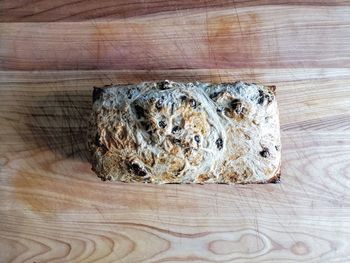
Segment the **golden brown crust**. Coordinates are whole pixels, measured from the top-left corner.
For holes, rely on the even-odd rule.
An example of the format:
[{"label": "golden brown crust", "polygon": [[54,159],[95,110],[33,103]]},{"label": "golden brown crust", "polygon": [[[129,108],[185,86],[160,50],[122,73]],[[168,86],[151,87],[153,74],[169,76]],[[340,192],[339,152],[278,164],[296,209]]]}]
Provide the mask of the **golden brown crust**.
[{"label": "golden brown crust", "polygon": [[276,94],[276,86],[274,85],[269,85],[271,86],[266,86],[275,96]]},{"label": "golden brown crust", "polygon": [[275,86],[264,86],[242,82],[218,84],[200,83],[180,83],[168,81],[142,83],[135,85],[109,85],[103,88],[93,88],[93,111],[89,136],[89,148],[92,154],[93,170],[103,179],[128,182],[163,183],[223,183],[227,184],[268,183],[277,183],[280,178],[280,143],[278,113],[275,95],[276,91]]},{"label": "golden brown crust", "polygon": [[274,177],[270,178],[267,182],[268,183],[280,183],[281,179],[281,171],[279,170]]}]

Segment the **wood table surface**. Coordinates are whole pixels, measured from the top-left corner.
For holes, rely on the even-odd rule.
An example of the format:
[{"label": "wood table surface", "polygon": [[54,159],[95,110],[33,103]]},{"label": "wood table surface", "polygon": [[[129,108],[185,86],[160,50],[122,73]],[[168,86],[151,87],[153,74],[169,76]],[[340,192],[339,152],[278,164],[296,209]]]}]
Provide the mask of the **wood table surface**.
[{"label": "wood table surface", "polygon": [[[219,1],[119,0],[64,0],[60,1],[0,0],[0,262],[300,262],[350,262],[350,1],[223,0]],[[92,87],[113,83],[127,83],[162,79],[221,82],[240,80],[276,85],[282,132],[282,180],[280,184],[255,185],[151,185],[102,182],[91,171],[85,144],[85,134],[91,106]]]}]

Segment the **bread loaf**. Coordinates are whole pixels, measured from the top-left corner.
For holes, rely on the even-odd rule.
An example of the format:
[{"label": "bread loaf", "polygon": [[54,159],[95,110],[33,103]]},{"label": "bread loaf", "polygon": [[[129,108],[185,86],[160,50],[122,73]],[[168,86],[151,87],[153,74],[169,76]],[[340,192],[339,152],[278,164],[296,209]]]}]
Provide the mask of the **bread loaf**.
[{"label": "bread loaf", "polygon": [[165,183],[224,183],[228,184],[245,183],[263,183],[279,181],[280,175],[281,152],[280,133],[277,105],[274,86],[265,86],[242,82],[215,84],[197,82],[191,83],[180,83],[166,80],[159,82],[145,82],[134,85],[112,85],[101,88],[93,88],[93,109],[88,137],[88,146],[91,153],[92,168],[101,179],[128,182],[139,182],[160,184]]}]

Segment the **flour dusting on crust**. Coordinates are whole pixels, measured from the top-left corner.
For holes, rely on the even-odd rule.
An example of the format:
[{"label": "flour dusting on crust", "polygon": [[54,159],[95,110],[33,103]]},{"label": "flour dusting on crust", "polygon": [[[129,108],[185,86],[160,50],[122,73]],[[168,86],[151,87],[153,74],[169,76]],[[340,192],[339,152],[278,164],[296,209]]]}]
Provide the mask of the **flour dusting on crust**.
[{"label": "flour dusting on crust", "polygon": [[113,85],[102,88],[95,88],[93,94],[93,110],[88,139],[88,145],[92,155],[93,170],[104,180],[114,180],[126,182],[165,183],[254,183],[275,182],[279,180],[281,155],[280,133],[277,104],[274,87],[241,82],[216,84],[195,82],[191,83],[181,83],[164,80],[160,82],[145,82],[134,85]]}]

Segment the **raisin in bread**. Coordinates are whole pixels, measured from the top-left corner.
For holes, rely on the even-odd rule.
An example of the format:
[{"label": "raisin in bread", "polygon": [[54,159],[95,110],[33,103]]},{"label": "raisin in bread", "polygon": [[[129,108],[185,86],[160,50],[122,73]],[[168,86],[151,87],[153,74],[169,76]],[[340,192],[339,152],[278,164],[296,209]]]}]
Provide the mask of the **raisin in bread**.
[{"label": "raisin in bread", "polygon": [[280,176],[281,150],[278,112],[274,86],[264,86],[242,82],[215,84],[195,82],[191,83],[181,83],[169,81],[145,82],[134,85],[112,85],[101,88],[93,88],[93,109],[88,139],[88,147],[92,154],[92,168],[102,180],[114,180],[126,182],[171,183],[260,183],[279,181]]}]

